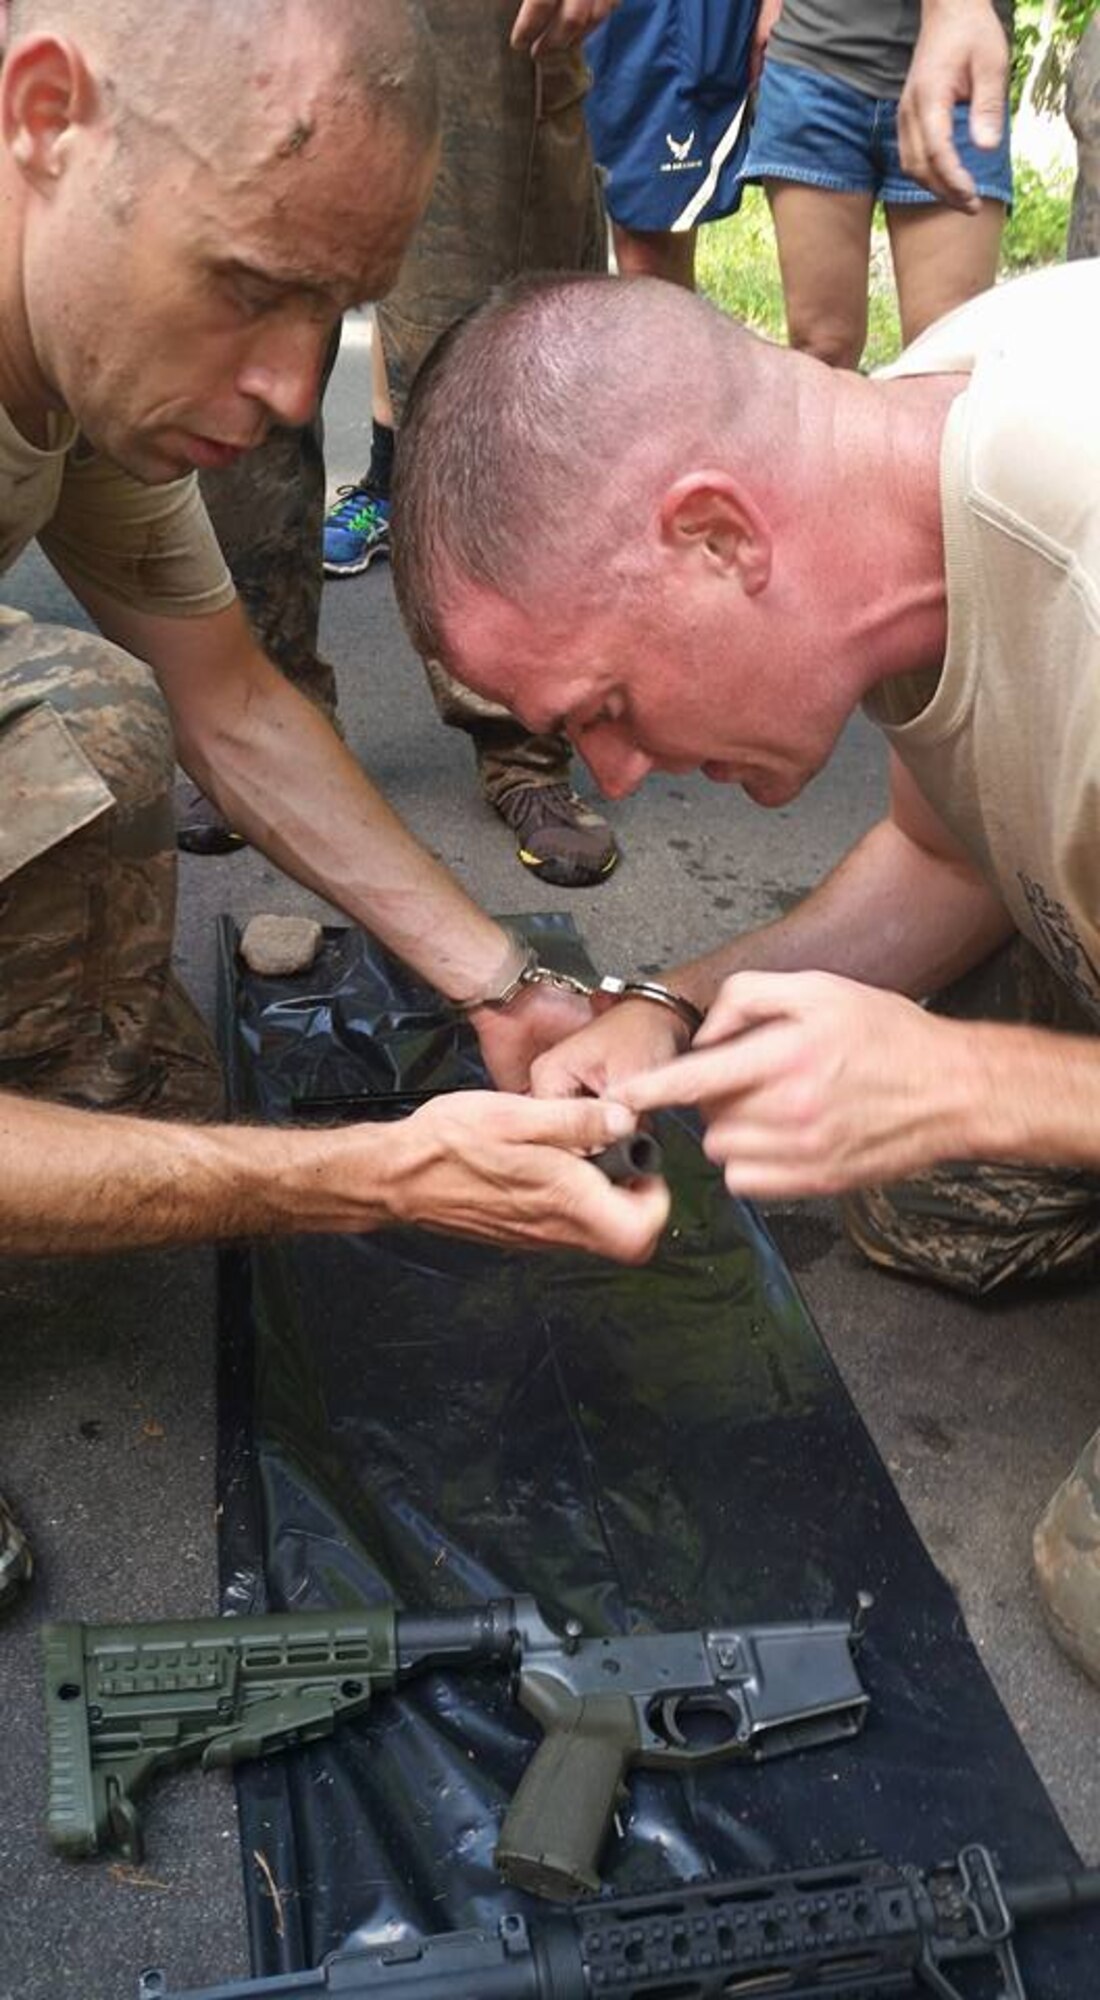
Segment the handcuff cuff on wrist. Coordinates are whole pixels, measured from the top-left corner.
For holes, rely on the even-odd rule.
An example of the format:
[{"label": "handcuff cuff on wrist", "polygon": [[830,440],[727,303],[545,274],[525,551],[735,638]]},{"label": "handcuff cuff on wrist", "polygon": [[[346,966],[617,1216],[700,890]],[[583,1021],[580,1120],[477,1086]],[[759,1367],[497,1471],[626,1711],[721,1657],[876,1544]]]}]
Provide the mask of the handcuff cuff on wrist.
[{"label": "handcuff cuff on wrist", "polygon": [[544,985],[591,1000],[603,997],[613,1002],[630,999],[641,999],[663,1007],[677,1014],[693,1037],[702,1025],[704,1016],[691,1001],[661,982],[648,978],[623,978],[612,974],[590,980],[541,963],[536,945],[516,934],[511,934],[520,955],[518,963],[506,964],[501,982],[495,982],[488,992],[471,999],[451,1002],[456,1013],[467,1014],[486,1007],[499,1012],[506,1009],[527,989]]}]

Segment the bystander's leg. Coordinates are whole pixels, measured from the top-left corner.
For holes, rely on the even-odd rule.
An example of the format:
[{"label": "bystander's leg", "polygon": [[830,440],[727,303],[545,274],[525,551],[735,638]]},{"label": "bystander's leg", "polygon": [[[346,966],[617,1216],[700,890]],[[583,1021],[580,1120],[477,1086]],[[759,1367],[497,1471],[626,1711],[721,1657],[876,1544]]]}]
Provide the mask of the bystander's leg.
[{"label": "bystander's leg", "polygon": [[613,245],[617,270],[622,277],[648,276],[678,284],[689,290],[695,289],[695,261],[697,232],[695,228],[680,230],[638,230],[611,219]]},{"label": "bystander's leg", "polygon": [[835,367],[857,368],[866,341],[870,235],[874,201],[872,194],[840,192],[779,179],[764,181],[775,230],[784,295],[789,343],[793,346]]},{"label": "bystander's leg", "polygon": [[933,322],[993,285],[996,278],[1006,208],[1001,201],[985,199],[976,214],[964,214],[937,203],[889,203],[886,212],[897,288],[903,344],[909,344]]},{"label": "bystander's leg", "polygon": [[[301,428],[274,427],[264,443],[230,470],[200,475],[203,498],[255,637],[286,678],[335,722],[337,693],[334,670],[317,650],[322,579],[318,553],[324,515],[325,486],[322,418],[319,411],[311,423]],[[199,854],[226,853],[244,844],[198,787],[184,778],[177,795],[177,838],[180,848]],[[340,340],[334,336],[326,362],[325,381],[334,363]]]},{"label": "bystander's leg", "polygon": [[1077,170],[1066,255],[1074,259],[1100,255],[1100,15],[1096,15],[1085,29],[1071,64],[1067,87],[1066,114],[1077,143]]},{"label": "bystander's leg", "polygon": [[[580,54],[572,50],[533,62],[508,46],[515,9],[512,0],[496,0],[473,14],[463,0],[427,0],[428,21],[442,54],[443,142],[440,169],[430,206],[404,260],[397,285],[376,310],[397,429],[412,381],[435,340],[499,284],[525,271],[607,271],[606,225],[584,117],[586,73]],[[571,746],[563,736],[533,736],[505,710],[471,695],[434,662],[426,664],[439,715],[471,737],[483,793],[514,833],[519,859],[543,880],[562,887],[587,886],[605,879],[619,859],[616,841],[604,818],[579,799],[570,784]]]}]

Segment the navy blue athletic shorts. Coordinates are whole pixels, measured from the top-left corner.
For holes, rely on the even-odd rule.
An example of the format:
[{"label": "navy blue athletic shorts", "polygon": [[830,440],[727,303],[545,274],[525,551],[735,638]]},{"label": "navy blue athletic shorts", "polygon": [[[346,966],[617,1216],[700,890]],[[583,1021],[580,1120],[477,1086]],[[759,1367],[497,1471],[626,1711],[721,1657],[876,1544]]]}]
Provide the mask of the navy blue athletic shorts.
[{"label": "navy blue athletic shorts", "polygon": [[594,76],[586,107],[593,151],[605,175],[606,204],[614,221],[635,230],[682,230],[733,212],[740,202],[739,171],[748,137],[744,114],[752,33],[758,7],[743,0],[622,0],[618,9],[584,41],[585,56]]}]

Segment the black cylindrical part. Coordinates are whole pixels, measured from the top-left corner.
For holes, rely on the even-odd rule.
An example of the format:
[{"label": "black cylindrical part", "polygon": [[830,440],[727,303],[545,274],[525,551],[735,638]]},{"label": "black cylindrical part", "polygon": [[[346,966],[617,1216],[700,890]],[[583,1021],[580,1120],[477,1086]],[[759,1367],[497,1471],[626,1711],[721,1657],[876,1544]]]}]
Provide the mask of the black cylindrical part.
[{"label": "black cylindrical part", "polygon": [[1100,1904],[1100,1867],[1001,1885],[1005,1903],[1013,1917],[1025,1919],[1062,1914],[1081,1908]]},{"label": "black cylindrical part", "polygon": [[591,1157],[591,1163],[600,1169],[611,1182],[621,1184],[637,1179],[659,1177],[663,1170],[663,1155],[659,1142],[646,1132],[636,1132],[614,1142]]},{"label": "black cylindrical part", "polygon": [[517,1610],[514,1598],[502,1597],[462,1610],[396,1614],[396,1648],[399,1667],[407,1670],[420,1663],[432,1662],[441,1665],[479,1660],[489,1664],[511,1661],[517,1645]]}]

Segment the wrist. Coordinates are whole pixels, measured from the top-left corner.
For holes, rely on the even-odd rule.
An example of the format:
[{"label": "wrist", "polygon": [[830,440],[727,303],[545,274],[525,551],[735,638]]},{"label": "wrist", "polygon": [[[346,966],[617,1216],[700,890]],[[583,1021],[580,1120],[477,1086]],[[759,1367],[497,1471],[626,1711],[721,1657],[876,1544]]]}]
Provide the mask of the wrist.
[{"label": "wrist", "polygon": [[473,1014],[484,1008],[509,1006],[522,990],[525,976],[537,962],[537,950],[519,931],[503,925],[500,931],[501,949],[483,981],[470,992],[449,996],[451,1006],[459,1013]]},{"label": "wrist", "polygon": [[651,1002],[628,995],[606,1009],[606,1013],[617,1015],[622,1012],[655,1033],[664,1030],[670,1046],[677,1055],[685,1054],[690,1049],[694,1037],[693,1030],[684,1016],[669,1009],[658,1009]]},{"label": "wrist", "polygon": [[537,946],[521,933],[506,926],[505,930],[511,942],[510,950],[483,991],[465,1000],[452,1000],[455,1011],[472,1016],[481,1016],[508,1011],[520,1005],[526,996],[542,987],[588,1000],[594,990],[595,982],[544,963],[540,958]]},{"label": "wrist", "polygon": [[639,1002],[652,1007],[656,1006],[677,1019],[685,1035],[685,1048],[703,1024],[703,1014],[683,992],[655,979],[642,978],[622,978],[608,974],[597,983],[595,994],[610,998],[614,1002]]},{"label": "wrist", "polygon": [[963,1026],[962,1051],[970,1082],[964,1131],[965,1157],[985,1157],[1033,1164],[1096,1169],[1100,1161],[1100,1049],[1092,1037],[1015,1024],[983,1023]]},{"label": "wrist", "polygon": [[676,1015],[685,1029],[688,1042],[703,1024],[703,1012],[682,989],[645,976],[627,977],[611,974],[595,977],[578,976],[541,962],[536,945],[521,934],[506,928],[510,948],[486,987],[477,994],[450,1002],[456,1011],[475,1017],[508,1010],[520,1004],[525,996],[543,986],[596,1003],[638,1000]]}]

